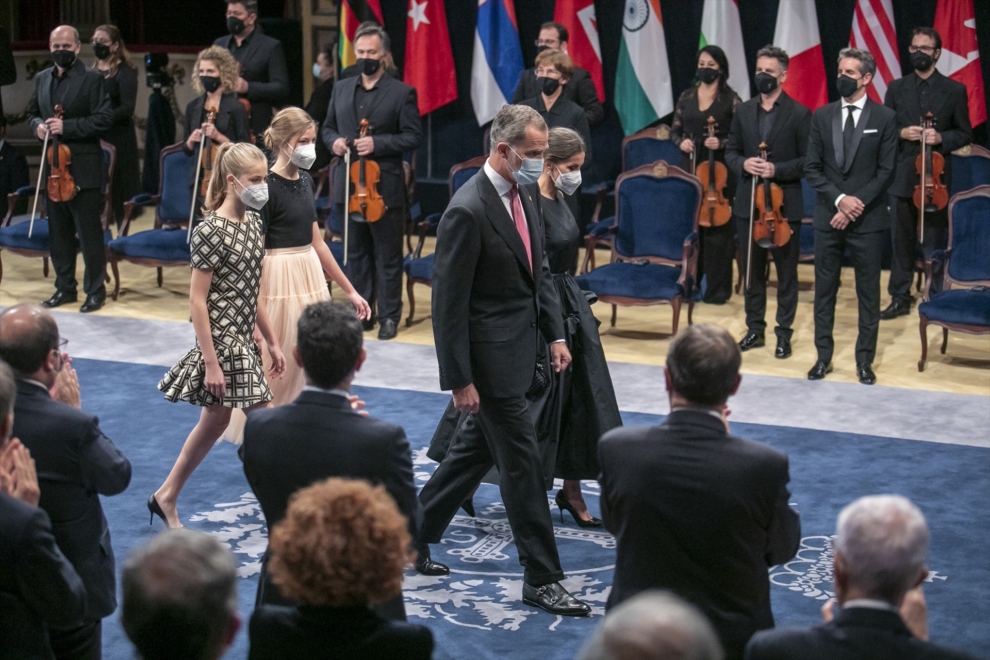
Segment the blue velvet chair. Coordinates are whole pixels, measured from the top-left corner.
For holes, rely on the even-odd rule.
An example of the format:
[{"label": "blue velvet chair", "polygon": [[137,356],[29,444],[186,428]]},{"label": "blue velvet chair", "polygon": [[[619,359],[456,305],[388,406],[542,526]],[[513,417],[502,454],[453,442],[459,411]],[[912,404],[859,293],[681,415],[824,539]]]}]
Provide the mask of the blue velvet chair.
[{"label": "blue velvet chair", "polygon": [[616,219],[609,232],[613,239],[610,262],[576,278],[580,288],[597,294],[598,300],[612,305],[611,326],[615,325],[618,305],[637,306],[668,304],[673,308],[672,335],[677,333],[682,301],[688,301],[688,324],[692,323],[698,252],[698,216],[703,189],[697,178],[681,169],[661,162],[641,166],[620,176],[616,183]]},{"label": "blue velvet chair", "polygon": [[970,190],[979,186],[990,184],[990,150],[977,145],[968,145],[951,153],[952,165],[952,178],[950,182],[950,196]]},{"label": "blue velvet chair", "polygon": [[[951,197],[949,205],[949,236],[947,249],[935,251],[926,265],[926,282],[924,301],[918,307],[922,352],[917,367],[922,372],[926,366],[928,345],[927,326],[931,324],[943,327],[942,355],[946,350],[949,330],[973,334],[990,334],[990,237],[990,185],[984,185]],[[942,292],[929,296],[931,282],[936,266],[940,266],[943,273]],[[964,288],[951,289],[953,284]]]},{"label": "blue velvet chair", "polygon": [[[28,185],[8,195],[8,210],[0,225],[0,254],[4,250],[24,257],[43,258],[43,274],[46,279],[49,274],[50,242],[48,221],[46,217],[46,192],[42,191],[41,197],[38,201],[38,216],[31,231],[30,219],[36,188]],[[116,148],[109,143],[101,140],[104,168],[104,204],[100,219],[106,245],[112,240],[112,234],[109,225],[112,210],[111,206],[113,173],[116,161]],[[28,200],[28,213],[15,214],[16,208],[21,200]],[[3,274],[2,261],[0,261],[0,282]]]},{"label": "blue velvet chair", "polygon": [[[109,242],[109,259],[115,282],[112,296],[115,301],[120,293],[118,261],[124,261],[157,269],[157,284],[160,288],[163,283],[163,267],[188,266],[190,262],[190,247],[186,239],[192,192],[190,186],[195,159],[184,152],[182,142],[163,148],[160,154],[159,179],[159,193],[155,195],[143,194],[137,196],[124,204],[124,217],[118,238]],[[129,235],[130,224],[137,208],[155,206],[155,219],[153,229]]]}]

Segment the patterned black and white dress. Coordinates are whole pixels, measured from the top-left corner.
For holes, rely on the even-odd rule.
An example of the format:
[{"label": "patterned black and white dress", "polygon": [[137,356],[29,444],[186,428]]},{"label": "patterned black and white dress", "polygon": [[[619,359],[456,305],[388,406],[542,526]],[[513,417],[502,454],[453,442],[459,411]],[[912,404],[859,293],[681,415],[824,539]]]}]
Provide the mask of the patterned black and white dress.
[{"label": "patterned black and white dress", "polygon": [[194,228],[190,249],[192,268],[214,271],[207,302],[212,341],[226,382],[226,396],[221,400],[209,393],[204,386],[205,366],[202,353],[198,342],[164,377],[158,386],[168,400],[174,402],[181,400],[204,407],[219,403],[227,407],[244,408],[273,399],[264,374],[261,355],[253,339],[264,251],[261,217],[249,210],[245,222],[237,222],[212,214]]}]

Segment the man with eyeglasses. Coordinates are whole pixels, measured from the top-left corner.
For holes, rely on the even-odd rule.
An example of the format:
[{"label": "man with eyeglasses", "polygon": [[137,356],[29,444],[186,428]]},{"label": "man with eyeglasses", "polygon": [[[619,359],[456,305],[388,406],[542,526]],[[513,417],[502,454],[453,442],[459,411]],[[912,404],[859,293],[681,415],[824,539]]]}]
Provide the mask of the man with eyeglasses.
[{"label": "man with eyeglasses", "polygon": [[[585,112],[590,126],[598,124],[604,118],[604,110],[599,100],[594,83],[586,69],[575,66],[569,84],[563,88],[562,97],[582,107]],[[542,25],[536,43],[538,54],[548,49],[558,50],[566,54],[568,53],[568,29],[558,22],[547,22]],[[521,75],[513,96],[513,103],[518,104],[525,100],[539,96],[542,90],[541,81],[537,78],[535,66],[524,71]]]},{"label": "man with eyeglasses", "polygon": [[[972,142],[972,133],[968,112],[966,86],[950,79],[935,68],[942,51],[940,35],[933,28],[920,27],[914,29],[909,50],[912,73],[890,83],[883,103],[896,112],[899,131],[899,147],[895,177],[889,191],[891,197],[893,254],[888,290],[892,303],[881,312],[880,319],[885,320],[908,315],[914,300],[910,293],[919,238],[919,211],[913,204],[914,187],[920,182],[915,160],[921,152],[920,144],[922,140],[946,160],[941,182],[948,188],[951,181],[951,152]],[[946,248],[948,236],[948,207],[934,211],[926,210],[924,232],[921,242],[923,256],[927,259],[935,249]],[[930,111],[934,117],[934,128],[922,129],[921,121]],[[933,278],[933,288],[938,289],[939,278]]]}]

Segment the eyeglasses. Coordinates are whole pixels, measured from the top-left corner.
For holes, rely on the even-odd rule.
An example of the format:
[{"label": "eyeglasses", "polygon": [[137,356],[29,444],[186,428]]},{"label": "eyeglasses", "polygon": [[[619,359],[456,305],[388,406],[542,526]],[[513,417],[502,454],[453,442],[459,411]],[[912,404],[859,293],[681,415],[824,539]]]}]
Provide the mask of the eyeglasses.
[{"label": "eyeglasses", "polygon": [[57,347],[60,351],[66,347],[69,341],[67,338],[60,338]]},{"label": "eyeglasses", "polygon": [[547,46],[553,48],[559,46],[560,41],[556,39],[542,40],[538,39],[533,42],[538,47],[543,46]]},{"label": "eyeglasses", "polygon": [[936,48],[929,46],[916,46],[912,45],[908,48],[910,53],[919,52],[919,51],[929,55],[933,54]]}]

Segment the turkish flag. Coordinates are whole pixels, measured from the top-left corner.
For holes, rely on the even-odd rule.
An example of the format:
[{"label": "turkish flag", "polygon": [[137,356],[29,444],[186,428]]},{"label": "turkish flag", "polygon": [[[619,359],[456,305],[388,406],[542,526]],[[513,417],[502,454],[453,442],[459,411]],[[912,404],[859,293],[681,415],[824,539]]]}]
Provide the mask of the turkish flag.
[{"label": "turkish flag", "polygon": [[601,55],[594,4],[593,0],[557,0],[555,11],[554,20],[568,28],[568,53],[575,65],[588,71],[596,89],[600,102],[605,100]]},{"label": "turkish flag", "polygon": [[424,115],[455,100],[458,96],[455,70],[443,0],[409,0],[404,71],[404,81],[417,89],[419,112]]},{"label": "turkish flag", "polygon": [[987,120],[987,114],[983,81],[978,49],[974,5],[973,0],[939,0],[936,10],[934,28],[942,38],[942,53],[936,65],[938,70],[944,75],[965,85],[967,89],[969,114],[971,125],[976,126]]}]

